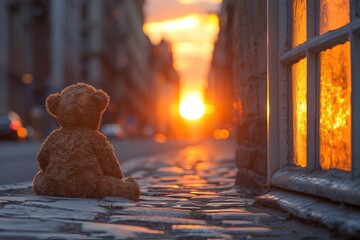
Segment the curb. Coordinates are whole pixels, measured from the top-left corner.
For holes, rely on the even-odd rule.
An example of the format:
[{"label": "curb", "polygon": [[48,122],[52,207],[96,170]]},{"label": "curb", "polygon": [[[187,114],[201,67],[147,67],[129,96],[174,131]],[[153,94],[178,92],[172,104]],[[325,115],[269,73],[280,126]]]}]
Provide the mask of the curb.
[{"label": "curb", "polygon": [[32,187],[32,181],[25,181],[27,182],[14,183],[12,184],[0,185],[0,192],[8,191],[13,190],[17,190],[26,189]]}]

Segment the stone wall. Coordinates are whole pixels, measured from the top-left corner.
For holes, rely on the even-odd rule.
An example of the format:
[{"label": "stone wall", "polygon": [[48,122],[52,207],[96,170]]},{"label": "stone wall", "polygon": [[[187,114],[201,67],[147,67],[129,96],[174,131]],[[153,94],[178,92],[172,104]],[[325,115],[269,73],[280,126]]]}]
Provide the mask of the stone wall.
[{"label": "stone wall", "polygon": [[266,1],[262,0],[239,0],[234,2],[235,6],[233,30],[234,68],[235,94],[235,104],[237,112],[237,141],[238,145],[236,153],[236,162],[239,169],[237,177],[236,184],[243,187],[249,187],[258,191],[266,182],[267,157],[266,150],[266,65],[267,58],[266,51]]}]

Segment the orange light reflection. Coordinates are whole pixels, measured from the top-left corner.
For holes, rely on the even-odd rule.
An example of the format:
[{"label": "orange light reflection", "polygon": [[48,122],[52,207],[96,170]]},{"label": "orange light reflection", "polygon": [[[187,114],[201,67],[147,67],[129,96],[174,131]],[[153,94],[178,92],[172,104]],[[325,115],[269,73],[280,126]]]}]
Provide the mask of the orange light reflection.
[{"label": "orange light reflection", "polygon": [[292,22],[293,20],[292,33],[293,34],[292,39],[293,47],[295,47],[306,41],[306,0],[295,0],[291,3],[293,4],[292,8],[293,12]]},{"label": "orange light reflection", "polygon": [[307,78],[306,76],[307,72],[306,57],[292,66],[292,81],[293,103],[293,162],[297,165],[303,167],[307,167]]},{"label": "orange light reflection", "polygon": [[319,34],[322,34],[327,32],[341,27],[349,23],[350,19],[350,4],[348,0],[321,0],[319,1],[320,9],[320,15]]},{"label": "orange light reflection", "polygon": [[326,170],[331,168],[335,168],[347,171],[351,170],[351,77],[350,42],[337,45],[332,48],[320,53],[320,129],[319,133],[320,137],[320,164],[322,169]]}]

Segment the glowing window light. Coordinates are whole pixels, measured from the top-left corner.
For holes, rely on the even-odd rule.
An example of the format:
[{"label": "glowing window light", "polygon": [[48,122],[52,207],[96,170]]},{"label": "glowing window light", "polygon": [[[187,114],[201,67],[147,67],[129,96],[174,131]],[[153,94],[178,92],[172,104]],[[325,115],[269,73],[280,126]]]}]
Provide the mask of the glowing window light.
[{"label": "glowing window light", "polygon": [[349,7],[350,9],[349,3],[350,5],[349,0],[320,0],[319,3],[320,7],[319,30],[319,34],[322,34],[327,32],[341,27],[347,24],[350,20]]},{"label": "glowing window light", "polygon": [[297,63],[292,66],[292,77],[293,117],[293,162],[297,165],[303,167],[307,167],[307,80],[306,76],[307,72],[306,57]]},{"label": "glowing window light", "polygon": [[320,162],[321,168],[325,170],[333,168],[349,171],[351,168],[351,77],[350,42],[344,44],[340,44],[319,54],[320,60],[320,129],[319,133],[320,141]]},{"label": "glowing window light", "polygon": [[306,41],[306,29],[307,31],[306,24],[306,0],[294,0],[292,4],[293,17],[292,20],[292,41],[293,47],[295,47]]}]

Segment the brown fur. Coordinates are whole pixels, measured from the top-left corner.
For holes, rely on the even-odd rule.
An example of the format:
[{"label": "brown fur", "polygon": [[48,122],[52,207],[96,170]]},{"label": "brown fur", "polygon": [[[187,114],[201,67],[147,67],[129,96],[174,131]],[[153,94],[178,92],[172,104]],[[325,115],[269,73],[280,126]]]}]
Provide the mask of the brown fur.
[{"label": "brown fur", "polygon": [[40,169],[33,180],[33,189],[36,194],[43,195],[70,197],[100,198],[101,199],[107,196],[120,196],[129,198],[138,201],[140,194],[140,190],[139,186],[133,177],[124,178],[120,165],[114,153],[113,148],[104,135],[98,131],[100,124],[102,115],[109,103],[109,96],[101,90],[97,90],[91,86],[83,83],[69,86],[60,92],[62,93],[51,94],[46,100],[46,107],[48,112],[57,119],[60,127],[51,133],[45,140],[38,154],[37,159]]}]

